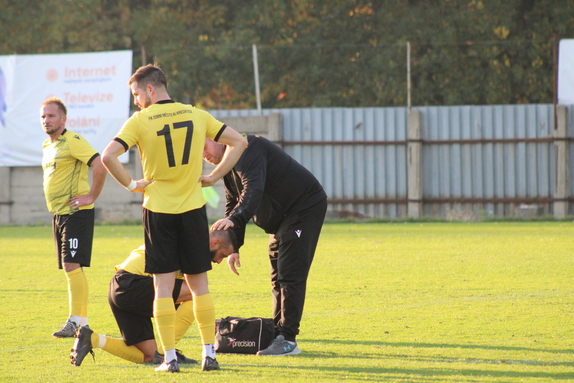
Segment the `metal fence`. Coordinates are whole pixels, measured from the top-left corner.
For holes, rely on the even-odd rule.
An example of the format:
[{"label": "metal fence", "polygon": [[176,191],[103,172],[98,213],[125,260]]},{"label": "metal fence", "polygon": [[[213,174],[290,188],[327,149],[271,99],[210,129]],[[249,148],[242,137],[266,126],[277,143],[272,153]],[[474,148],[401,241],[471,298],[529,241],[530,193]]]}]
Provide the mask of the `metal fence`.
[{"label": "metal fence", "polygon": [[[554,130],[555,113],[553,105],[545,104],[520,105],[422,107],[413,108],[421,113],[422,161],[422,203],[424,215],[457,219],[474,219],[478,217],[552,214],[556,179],[556,160]],[[288,153],[314,173],[323,185],[329,197],[331,213],[339,217],[397,218],[408,216],[408,147],[408,108],[374,108],[330,108],[264,109],[263,114],[280,113],[282,117],[282,138],[279,142]],[[257,110],[218,110],[211,113],[224,121],[226,116],[257,116]],[[574,125],[569,122],[567,137],[574,137]],[[573,110],[568,108],[567,121],[574,121]],[[574,160],[570,156],[568,168],[572,174]],[[574,184],[569,180],[569,190],[573,190]]]},{"label": "metal fence", "polygon": [[[423,194],[426,198],[425,215],[444,215],[449,213],[449,208],[455,203],[459,205],[452,214],[476,214],[490,216],[504,216],[516,214],[516,207],[522,205],[536,205],[546,213],[550,213],[555,181],[553,149],[554,111],[552,105],[514,105],[510,106],[481,106],[416,108],[422,112],[424,149],[423,154]],[[467,211],[472,205],[472,212]]]}]

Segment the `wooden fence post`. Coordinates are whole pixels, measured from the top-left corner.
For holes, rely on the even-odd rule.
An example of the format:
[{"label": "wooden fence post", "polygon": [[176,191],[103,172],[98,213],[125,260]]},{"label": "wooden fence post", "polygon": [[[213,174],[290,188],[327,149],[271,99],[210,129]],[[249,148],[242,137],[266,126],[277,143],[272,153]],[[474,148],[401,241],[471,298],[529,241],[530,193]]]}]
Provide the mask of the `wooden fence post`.
[{"label": "wooden fence post", "polygon": [[563,219],[568,215],[569,209],[569,204],[568,199],[570,195],[569,166],[569,142],[567,139],[568,134],[567,119],[567,107],[558,105],[556,110],[557,116],[557,125],[554,131],[554,143],[556,155],[556,185],[554,193],[554,207],[553,211],[555,219]]},{"label": "wooden fence post", "polygon": [[422,124],[421,112],[416,110],[409,110],[408,114],[407,141],[408,177],[407,181],[408,185],[408,216],[412,218],[422,218],[422,142],[422,131],[421,122]]}]

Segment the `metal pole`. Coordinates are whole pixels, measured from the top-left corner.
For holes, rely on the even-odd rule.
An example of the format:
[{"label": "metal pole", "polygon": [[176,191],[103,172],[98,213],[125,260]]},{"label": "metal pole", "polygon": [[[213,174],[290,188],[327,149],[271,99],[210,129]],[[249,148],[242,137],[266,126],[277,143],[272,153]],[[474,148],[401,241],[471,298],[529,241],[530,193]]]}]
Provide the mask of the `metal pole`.
[{"label": "metal pole", "polygon": [[409,112],[411,109],[411,62],[410,58],[411,50],[410,42],[408,40],[407,43],[407,105]]},{"label": "metal pole", "polygon": [[558,70],[559,48],[559,37],[555,36],[553,39],[553,97],[554,119],[554,130],[558,129],[557,122],[558,121],[557,116],[558,94]]},{"label": "metal pole", "polygon": [[260,115],[262,114],[261,101],[260,91],[259,76],[258,61],[257,48],[255,44],[253,44],[252,47],[253,60],[254,72],[255,84],[256,98],[258,114]]}]

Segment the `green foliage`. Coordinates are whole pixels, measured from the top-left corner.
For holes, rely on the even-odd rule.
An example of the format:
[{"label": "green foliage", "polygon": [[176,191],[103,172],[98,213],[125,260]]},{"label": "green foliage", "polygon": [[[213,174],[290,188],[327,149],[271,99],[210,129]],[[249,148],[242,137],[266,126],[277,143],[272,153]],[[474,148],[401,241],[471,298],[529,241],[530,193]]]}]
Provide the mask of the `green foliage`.
[{"label": "green foliage", "polygon": [[[4,362],[0,371],[0,381],[23,382],[123,382],[156,381],[187,382],[208,380],[212,382],[363,382],[368,381],[403,382],[541,382],[570,380],[574,374],[574,358],[571,330],[574,325],[572,280],[574,223],[570,222],[512,223],[409,223],[325,224],[309,279],[305,311],[298,341],[303,353],[295,357],[266,358],[249,355],[218,355],[223,370],[206,374],[197,367],[182,367],[182,373],[166,376],[153,372],[153,366],[133,364],[97,349],[95,362],[88,356],[80,368],[71,366],[67,357],[74,340],[50,338],[50,334],[64,321],[67,313],[67,294],[63,272],[57,270],[49,227],[0,227],[0,268],[0,298],[3,303],[0,356]],[[249,225],[239,276],[232,274],[225,265],[215,265],[209,276],[218,316],[271,316],[271,304],[266,247],[268,236],[253,225]],[[97,226],[92,267],[88,269],[90,327],[97,332],[116,337],[120,335],[107,303],[107,287],[115,265],[123,261],[130,251],[142,243],[142,226]],[[200,358],[198,330],[193,325],[178,346],[190,357]]]},{"label": "green foliage", "polygon": [[573,37],[574,17],[569,2],[521,0],[494,2],[476,0],[398,1],[375,2],[355,0],[307,1],[256,0],[251,2],[192,0],[74,0],[56,1],[4,0],[1,5],[0,32],[5,38],[0,41],[0,54],[52,53],[133,49],[135,66],[157,61],[168,74],[171,95],[178,100],[195,103],[205,108],[255,108],[252,53],[252,44],[258,45],[262,100],[264,108],[340,106],[405,106],[407,101],[406,42],[411,42],[412,105],[551,103],[553,99],[553,53],[555,37]]}]

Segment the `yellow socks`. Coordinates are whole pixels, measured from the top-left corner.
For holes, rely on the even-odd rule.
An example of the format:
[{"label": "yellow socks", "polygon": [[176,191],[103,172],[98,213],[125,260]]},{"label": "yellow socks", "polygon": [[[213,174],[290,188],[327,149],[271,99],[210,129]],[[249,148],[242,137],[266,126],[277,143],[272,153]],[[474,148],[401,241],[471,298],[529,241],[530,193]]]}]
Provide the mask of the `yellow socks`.
[{"label": "yellow socks", "polygon": [[176,312],[175,327],[175,343],[177,344],[185,334],[193,322],[195,318],[193,307],[193,301],[187,301],[180,304]]},{"label": "yellow socks", "polygon": [[[194,320],[193,305],[193,301],[187,301],[180,304],[176,311],[175,324],[175,344],[177,345],[178,343],[185,334],[190,326]],[[163,348],[160,343],[157,346],[159,354],[164,354]]]},{"label": "yellow socks", "polygon": [[122,338],[113,338],[105,335],[101,335],[93,332],[90,337],[92,348],[99,348],[111,354],[131,362],[138,363],[144,363],[144,354],[135,345],[127,346],[125,342]]},{"label": "yellow socks", "polygon": [[212,295],[209,293],[203,295],[194,297],[193,304],[194,302],[194,312],[203,345],[213,344],[215,340],[215,310]]},{"label": "yellow socks", "polygon": [[78,268],[70,272],[66,272],[66,275],[68,282],[69,304],[70,316],[87,317],[88,284],[82,268]]},{"label": "yellow socks", "polygon": [[154,305],[153,312],[160,341],[163,350],[171,350],[175,349],[175,323],[176,313],[174,303],[172,297],[162,298],[154,300]]},{"label": "yellow socks", "polygon": [[[144,356],[143,352],[139,350],[135,345],[127,346],[124,340],[120,338],[113,338],[105,335],[106,340],[104,345],[100,348],[103,350],[111,354],[119,357],[126,360],[136,363],[144,363]],[[92,337],[92,345],[99,345],[99,335],[93,332]]]},{"label": "yellow socks", "polygon": [[100,337],[98,333],[92,332],[91,337],[91,342],[92,348],[94,348],[99,347]]}]

